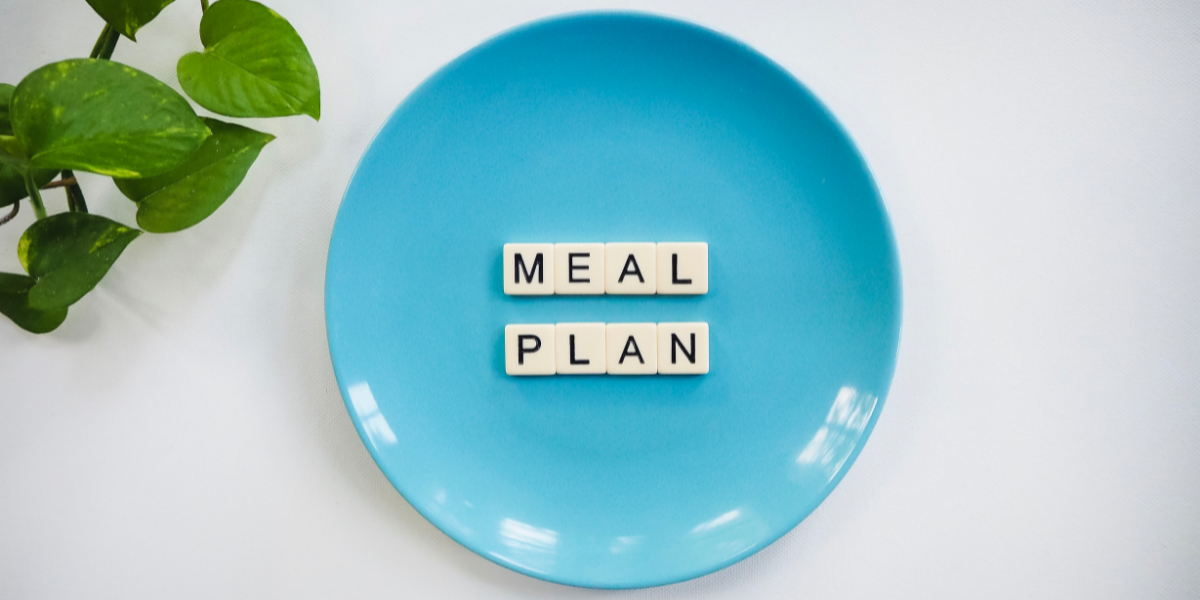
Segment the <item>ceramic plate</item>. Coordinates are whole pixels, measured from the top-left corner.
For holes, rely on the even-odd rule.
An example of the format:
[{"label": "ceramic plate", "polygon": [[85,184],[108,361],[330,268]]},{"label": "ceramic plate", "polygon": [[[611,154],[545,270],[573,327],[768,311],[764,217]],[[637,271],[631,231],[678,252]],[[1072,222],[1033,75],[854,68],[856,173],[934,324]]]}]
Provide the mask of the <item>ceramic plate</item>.
[{"label": "ceramic plate", "polygon": [[[697,577],[744,559],[792,529],[827,496],[853,462],[877,419],[892,376],[900,326],[900,277],[890,225],[871,175],[850,139],[815,97],[782,68],[741,43],[701,27],[655,16],[603,13],[544,20],[497,36],[447,65],[412,93],[391,116],[362,158],[340,208],[329,252],[326,298],[328,337],[337,379],[356,427],[380,468],[412,506],[447,535],[489,560],[531,576],[571,585],[610,588],[653,586]],[[694,377],[509,377],[504,372],[503,329],[509,323],[703,321],[710,324],[711,372]],[[707,241],[710,291],[706,296],[505,296],[501,287],[501,247],[508,242],[609,242],[615,241]]]}]

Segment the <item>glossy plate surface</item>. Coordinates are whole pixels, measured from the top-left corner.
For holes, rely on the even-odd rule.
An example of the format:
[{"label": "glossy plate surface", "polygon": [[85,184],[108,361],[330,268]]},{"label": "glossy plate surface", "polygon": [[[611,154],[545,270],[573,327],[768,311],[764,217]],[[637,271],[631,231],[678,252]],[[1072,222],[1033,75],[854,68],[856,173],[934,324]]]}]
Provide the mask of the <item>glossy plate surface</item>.
[{"label": "glossy plate surface", "polygon": [[[329,252],[326,307],[329,342],[339,385],[360,434],[380,467],[404,497],[439,529],[483,557],[535,577],[583,587],[641,587],[691,579],[745,558],[792,529],[826,497],[852,463],[877,419],[892,376],[900,325],[900,278],[890,225],[870,174],[849,138],[812,95],[780,67],[736,41],[702,28],[665,18],[628,14],[586,14],[538,22],[491,39],[445,67],[412,93],[389,119],[361,160],[340,208]],[[707,241],[710,249],[710,293],[700,297],[507,297],[501,292],[501,250],[505,242]],[[707,321],[711,337],[711,373],[697,377],[564,376],[519,379],[504,375],[503,328],[507,323]]]}]

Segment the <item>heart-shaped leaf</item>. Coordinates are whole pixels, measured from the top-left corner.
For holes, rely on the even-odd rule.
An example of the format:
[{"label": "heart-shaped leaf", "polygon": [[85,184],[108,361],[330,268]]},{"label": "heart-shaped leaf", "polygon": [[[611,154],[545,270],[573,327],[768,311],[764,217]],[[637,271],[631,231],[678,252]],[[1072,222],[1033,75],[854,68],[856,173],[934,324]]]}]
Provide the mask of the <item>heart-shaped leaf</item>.
[{"label": "heart-shaped leaf", "polygon": [[139,226],[148,231],[160,233],[174,232],[193,226],[209,216],[228,198],[243,180],[248,170],[266,144],[273,140],[274,136],[237,125],[206,118],[206,124],[212,133],[199,150],[180,166],[165,174],[143,179],[115,179],[116,186],[129,198],[138,203],[137,221]]},{"label": "heart-shaped leaf", "polygon": [[[0,207],[8,206],[28,196],[27,190],[24,179],[20,172],[16,167],[6,164],[0,164]],[[34,169],[34,181],[40,187],[51,181],[58,174],[57,170]]]},{"label": "heart-shaped leaf", "polygon": [[38,281],[29,291],[29,305],[38,310],[52,310],[67,307],[80,299],[100,281],[128,244],[143,232],[97,215],[77,212],[59,214],[37,221],[25,231],[18,244],[18,256],[27,273]]},{"label": "heart-shaped leaf", "polygon": [[50,64],[33,71],[22,80],[11,98],[10,115],[15,136],[23,147],[32,167],[81,170],[119,177],[148,177],[168,171],[181,163],[197,150],[210,133],[183,96],[152,76],[127,66],[107,60],[75,59]]},{"label": "heart-shaped leaf", "polygon": [[27,168],[29,162],[25,151],[21,144],[14,136],[0,135],[0,164],[6,164],[15,166],[20,170]]},{"label": "heart-shaped leaf", "polygon": [[155,18],[163,8],[175,0],[87,0],[92,7],[107,23],[130,39],[136,41],[135,37],[136,31]]},{"label": "heart-shaped leaf", "polygon": [[13,133],[9,113],[9,105],[11,97],[16,88],[10,84],[0,84],[0,135],[7,135],[11,136]]},{"label": "heart-shaped leaf", "polygon": [[320,116],[320,91],[317,71],[303,41],[291,25],[280,15],[263,5],[249,0],[222,0],[212,5],[201,20],[200,35],[206,51],[185,54],[177,63],[177,76],[185,92],[200,105],[219,114],[236,117],[270,117],[307,114],[318,120]]},{"label": "heart-shaped leaf", "polygon": [[50,310],[39,310],[29,304],[29,291],[37,281],[31,277],[16,274],[0,273],[0,313],[10,318],[15,324],[32,333],[45,333],[56,329],[66,318],[68,309],[64,307]]}]

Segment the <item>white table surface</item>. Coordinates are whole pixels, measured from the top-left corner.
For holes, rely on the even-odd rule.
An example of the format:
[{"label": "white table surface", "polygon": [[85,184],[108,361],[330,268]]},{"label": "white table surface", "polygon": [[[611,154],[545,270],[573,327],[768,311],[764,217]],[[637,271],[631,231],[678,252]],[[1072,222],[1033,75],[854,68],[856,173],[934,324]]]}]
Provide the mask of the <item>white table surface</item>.
[{"label": "white table surface", "polygon": [[[535,18],[589,8],[632,8],[682,17],[741,38],[788,68],[824,100],[850,132],[873,169],[896,229],[903,271],[904,327],[895,382],[877,428],[854,468],[823,506],[781,541],[730,569],[683,584],[616,595],[641,598],[1200,598],[1200,25],[1200,5],[1187,1],[1015,2],[697,2],[273,0],[305,38],[321,74],[324,118],[257,121],[252,125],[277,134],[234,197],[208,221],[181,234],[142,236],[56,333],[38,337],[0,323],[0,598],[572,598],[610,595],[544,583],[507,571],[455,544],[410,508],[375,466],[348,419],[332,375],[322,318],[326,248],[341,195],[360,154],[396,103],[437,68],[497,32]],[[0,81],[14,82],[40,64],[87,54],[102,25],[82,0],[3,0],[0,4]],[[197,48],[198,1],[179,0],[113,56],[177,85],[173,67],[179,55]],[[134,206],[102,177],[82,176],[92,210],[133,224]],[[0,270],[20,271],[14,248],[32,210],[0,229]],[[47,195],[52,211],[65,208],[61,191]]]}]

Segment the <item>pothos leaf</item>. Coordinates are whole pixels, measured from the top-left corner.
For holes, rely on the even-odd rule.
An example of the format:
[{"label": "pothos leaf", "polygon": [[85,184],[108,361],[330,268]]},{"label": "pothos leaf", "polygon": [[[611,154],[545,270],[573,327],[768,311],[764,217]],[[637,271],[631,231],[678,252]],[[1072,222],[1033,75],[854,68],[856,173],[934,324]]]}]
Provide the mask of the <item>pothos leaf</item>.
[{"label": "pothos leaf", "polygon": [[33,307],[29,302],[29,292],[36,282],[34,278],[18,274],[0,273],[0,313],[10,318],[15,324],[32,333],[45,333],[56,329],[66,318],[68,309],[65,307],[48,310],[41,310]]},{"label": "pothos leaf", "polygon": [[229,197],[242,181],[263,147],[272,140],[274,136],[237,125],[206,118],[205,122],[212,134],[200,149],[181,165],[168,173],[145,179],[115,179],[116,186],[129,198],[138,203],[137,222],[146,231],[162,233],[178,231],[193,226],[209,216]]},{"label": "pothos leaf", "polygon": [[28,165],[28,159],[24,148],[14,136],[0,135],[0,164],[6,164],[15,166],[20,170],[24,170]]},{"label": "pothos leaf", "polygon": [[80,170],[121,177],[144,177],[160,174],[177,166],[199,148],[210,133],[185,99],[165,84],[145,73],[113,61],[88,59],[73,59],[47,65],[27,74],[11,97],[10,116],[15,136],[25,151],[31,167]]},{"label": "pothos leaf", "polygon": [[89,5],[110,25],[131,40],[136,41],[135,34],[140,28],[154,19],[164,7],[170,4],[175,0],[87,0]]},{"label": "pothos leaf", "polygon": [[212,5],[202,18],[199,34],[206,51],[187,53],[177,63],[177,76],[185,92],[200,105],[219,114],[236,117],[270,117],[306,114],[320,120],[320,92],[317,70],[302,39],[288,21],[268,7],[250,0],[222,0]]},{"label": "pothos leaf", "polygon": [[59,214],[37,221],[25,231],[18,244],[18,256],[27,273],[37,280],[28,293],[29,306],[42,311],[64,308],[79,300],[101,280],[128,244],[142,233],[101,216],[77,212]]},{"label": "pothos leaf", "polygon": [[11,97],[16,88],[10,84],[0,84],[0,135],[13,135],[11,123],[9,116],[9,105]]}]

